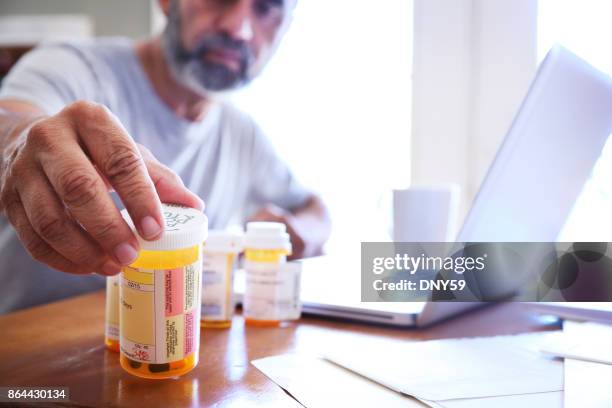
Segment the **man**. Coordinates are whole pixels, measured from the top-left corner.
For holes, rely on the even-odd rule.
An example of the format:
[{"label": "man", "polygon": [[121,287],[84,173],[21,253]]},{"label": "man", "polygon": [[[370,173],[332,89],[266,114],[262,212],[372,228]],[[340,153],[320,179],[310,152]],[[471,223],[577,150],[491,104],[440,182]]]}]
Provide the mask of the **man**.
[{"label": "man", "polygon": [[205,199],[211,228],[223,228],[234,220],[254,219],[284,222],[291,236],[295,257],[316,254],[329,235],[329,218],[320,199],[300,185],[250,118],[216,99],[216,93],[243,86],[258,74],[274,51],[289,22],[295,0],[159,0],[169,20],[163,35],[134,44],[121,39],[101,39],[87,42],[43,45],[24,57],[6,78],[0,91],[0,208],[5,216],[0,219],[0,313],[99,288],[104,277],[115,274],[136,258],[139,244],[121,217],[108,191],[114,190],[137,226],[138,234],[149,241],[162,235],[160,202],[172,202],[203,209]]}]

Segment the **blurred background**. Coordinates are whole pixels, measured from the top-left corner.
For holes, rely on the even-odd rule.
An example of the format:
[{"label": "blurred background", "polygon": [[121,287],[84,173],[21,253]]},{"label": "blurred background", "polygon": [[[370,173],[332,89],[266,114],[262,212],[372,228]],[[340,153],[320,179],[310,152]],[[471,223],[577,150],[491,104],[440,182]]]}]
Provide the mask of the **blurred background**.
[{"label": "blurred background", "polygon": [[[462,216],[466,212],[499,145],[509,127],[539,63],[554,43],[561,43],[606,72],[612,75],[612,2],[604,0],[300,0],[291,29],[264,74],[249,87],[228,97],[257,120],[304,183],[319,192],[329,205],[335,227],[328,251],[357,248],[362,240],[389,240],[391,188],[456,182],[462,188]],[[0,5],[0,79],[23,53],[42,40],[85,38],[93,36],[124,36],[139,39],[163,30],[164,18],[155,0],[1,0]],[[608,144],[560,239],[611,241],[612,177],[612,148]]]}]

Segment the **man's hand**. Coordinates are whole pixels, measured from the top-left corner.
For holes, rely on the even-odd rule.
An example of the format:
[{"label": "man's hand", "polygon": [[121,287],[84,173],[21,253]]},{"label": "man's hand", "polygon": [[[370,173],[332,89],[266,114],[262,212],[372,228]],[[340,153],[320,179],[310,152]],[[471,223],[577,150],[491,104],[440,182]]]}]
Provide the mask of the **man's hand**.
[{"label": "man's hand", "polygon": [[4,212],[26,248],[34,258],[58,270],[81,274],[95,272],[111,275],[119,272],[121,266],[129,264],[136,258],[139,247],[136,239],[120,214],[108,193],[111,188],[118,193],[142,237],[149,240],[157,239],[162,233],[161,201],[175,203],[202,209],[204,204],[198,197],[185,188],[178,176],[161,164],[145,149],[136,145],[114,115],[102,105],[79,101],[68,106],[57,115],[41,119],[4,148],[0,173],[0,210]]},{"label": "man's hand", "polygon": [[292,253],[289,259],[297,259],[312,256],[320,255],[322,252],[322,248],[329,236],[331,227],[329,218],[326,207],[318,197],[313,195],[305,203],[301,208],[298,208],[293,211],[289,211],[272,204],[266,205],[250,217],[248,221],[260,221],[277,222],[285,224],[292,244]]},{"label": "man's hand", "polygon": [[305,242],[300,233],[299,228],[296,224],[293,214],[279,207],[272,204],[268,204],[250,217],[248,221],[253,221],[276,222],[285,224],[292,244],[292,251],[290,259],[298,259],[304,257]]}]

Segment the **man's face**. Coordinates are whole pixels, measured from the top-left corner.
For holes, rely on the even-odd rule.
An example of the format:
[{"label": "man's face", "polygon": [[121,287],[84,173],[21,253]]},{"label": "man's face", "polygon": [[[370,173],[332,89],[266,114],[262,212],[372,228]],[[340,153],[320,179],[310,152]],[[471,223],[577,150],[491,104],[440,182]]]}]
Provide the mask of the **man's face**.
[{"label": "man's face", "polygon": [[169,0],[168,21],[162,40],[163,51],[172,73],[176,80],[198,93],[202,94],[233,89],[245,84],[255,77],[268,60],[283,33],[296,0]]}]

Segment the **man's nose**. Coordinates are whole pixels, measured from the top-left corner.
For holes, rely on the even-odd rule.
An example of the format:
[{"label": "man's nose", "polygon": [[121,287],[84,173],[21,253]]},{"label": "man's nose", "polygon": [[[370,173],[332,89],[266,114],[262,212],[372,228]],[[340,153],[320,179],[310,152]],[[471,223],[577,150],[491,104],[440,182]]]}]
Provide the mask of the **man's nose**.
[{"label": "man's nose", "polygon": [[251,6],[252,0],[236,0],[223,11],[218,21],[218,28],[232,38],[236,40],[247,41],[251,40],[253,35]]}]

